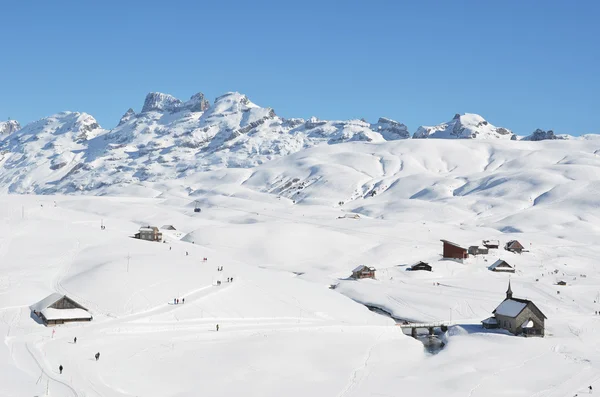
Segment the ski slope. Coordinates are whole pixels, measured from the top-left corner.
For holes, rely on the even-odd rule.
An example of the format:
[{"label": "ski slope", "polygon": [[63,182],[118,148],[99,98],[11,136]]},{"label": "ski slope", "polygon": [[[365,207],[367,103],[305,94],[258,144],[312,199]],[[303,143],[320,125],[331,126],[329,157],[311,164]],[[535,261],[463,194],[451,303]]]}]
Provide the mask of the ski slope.
[{"label": "ski slope", "polygon": [[[312,148],[248,169],[224,169],[190,175],[183,180],[170,179],[102,189],[103,196],[64,196],[0,195],[0,331],[6,336],[0,350],[0,396],[44,395],[57,396],[238,396],[394,396],[399,394],[465,396],[569,396],[600,386],[600,281],[597,219],[600,215],[597,193],[600,140],[545,142],[411,140],[382,143],[348,143]],[[515,297],[532,299],[547,316],[545,339],[514,337],[501,332],[484,332],[479,324],[503,300],[509,277]],[[54,292],[66,294],[92,311],[93,322],[46,328],[31,317],[27,307]],[[425,322],[450,321],[453,325],[443,337],[448,345],[437,355],[427,353],[420,342],[404,335],[391,319],[368,310],[364,305],[378,306],[399,318]],[[521,241],[528,251],[519,256],[500,249],[462,263],[440,260],[442,238],[473,245],[487,239]],[[130,237],[143,225],[175,225],[176,231],[164,231],[166,243],[141,242]],[[376,280],[349,281],[350,271],[359,264],[377,267]],[[491,272],[486,268],[501,257],[517,269],[514,275]],[[407,272],[406,267],[420,260],[431,263],[434,272]],[[359,219],[339,218],[347,213],[360,213]],[[174,298],[185,298],[185,304],[173,305]],[[192,211],[197,201],[203,212]],[[554,285],[563,279],[567,286]]]}]

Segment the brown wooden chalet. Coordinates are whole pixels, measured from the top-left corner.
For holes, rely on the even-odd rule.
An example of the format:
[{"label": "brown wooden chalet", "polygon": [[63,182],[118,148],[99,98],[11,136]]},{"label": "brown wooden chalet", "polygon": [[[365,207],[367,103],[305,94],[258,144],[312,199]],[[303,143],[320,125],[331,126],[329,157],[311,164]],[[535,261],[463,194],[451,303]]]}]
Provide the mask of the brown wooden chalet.
[{"label": "brown wooden chalet", "polygon": [[374,267],[364,266],[366,265],[361,265],[353,269],[351,277],[355,279],[374,278],[375,278],[375,273],[376,269]]},{"label": "brown wooden chalet", "polygon": [[133,236],[137,239],[145,240],[150,241],[154,241],[158,242],[162,241],[162,234],[156,226],[146,226],[140,228],[138,233],[137,233]]},{"label": "brown wooden chalet", "polygon": [[442,239],[443,245],[443,258],[452,259],[463,259],[468,258],[468,252],[467,248],[463,247],[460,245],[447,240]]},{"label": "brown wooden chalet", "polygon": [[511,240],[505,244],[505,250],[516,253],[522,253],[524,249],[523,245],[518,241],[516,240]]}]

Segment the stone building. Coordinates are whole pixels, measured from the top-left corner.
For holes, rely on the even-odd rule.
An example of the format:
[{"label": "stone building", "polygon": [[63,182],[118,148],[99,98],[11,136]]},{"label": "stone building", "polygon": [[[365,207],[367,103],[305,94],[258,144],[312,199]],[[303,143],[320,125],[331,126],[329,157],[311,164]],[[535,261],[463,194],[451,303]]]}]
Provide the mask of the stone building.
[{"label": "stone building", "polygon": [[482,321],[483,328],[498,328],[507,330],[515,335],[532,336],[544,336],[544,324],[546,317],[536,305],[532,301],[513,297],[510,280],[506,294],[506,298],[493,312],[494,316]]}]

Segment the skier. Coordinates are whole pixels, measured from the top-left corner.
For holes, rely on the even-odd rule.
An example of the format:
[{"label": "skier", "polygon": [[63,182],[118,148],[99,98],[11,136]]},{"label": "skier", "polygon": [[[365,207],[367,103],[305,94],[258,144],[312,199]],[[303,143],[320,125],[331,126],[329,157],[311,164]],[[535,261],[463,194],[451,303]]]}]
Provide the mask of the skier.
[{"label": "skier", "polygon": [[74,344],[78,343],[77,342],[77,337],[74,337]]},{"label": "skier", "polygon": [[174,298],[173,303],[176,304],[176,298]]},{"label": "skier", "polygon": [[59,373],[62,374],[63,368],[63,367],[61,364],[59,367]]},{"label": "skier", "polygon": [[186,252],[186,256],[190,255],[189,254],[187,250]]},{"label": "skier", "polygon": [[230,278],[231,282],[233,282],[233,278],[232,277]]},{"label": "skier", "polygon": [[219,326],[217,323],[216,328],[217,333],[219,330]]},{"label": "skier", "polygon": [[182,304],[186,303],[185,302],[185,298],[182,298]]},{"label": "skier", "polygon": [[170,251],[172,250],[172,247],[169,247]]},{"label": "skier", "polygon": [[95,358],[97,362],[98,361],[100,356],[100,353],[98,352],[95,354]]},{"label": "skier", "polygon": [[179,299],[176,299],[176,304],[179,304]]},{"label": "skier", "polygon": [[592,391],[592,387],[590,384],[589,388],[589,392],[591,395]]}]

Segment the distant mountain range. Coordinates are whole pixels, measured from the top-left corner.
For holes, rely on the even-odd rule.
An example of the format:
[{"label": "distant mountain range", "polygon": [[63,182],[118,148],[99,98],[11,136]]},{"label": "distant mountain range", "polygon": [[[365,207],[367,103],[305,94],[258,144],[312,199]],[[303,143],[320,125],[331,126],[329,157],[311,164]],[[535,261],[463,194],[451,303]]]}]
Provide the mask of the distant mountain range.
[{"label": "distant mountain range", "polygon": [[[229,93],[218,97],[211,106],[202,93],[195,94],[186,102],[167,94],[151,93],[146,96],[141,112],[130,109],[125,113],[116,127],[110,130],[103,129],[90,114],[75,112],[63,112],[23,126],[13,120],[0,123],[0,188],[8,192],[29,193],[45,193],[90,191],[109,185],[184,178],[196,172],[225,168],[249,168],[317,145],[359,141],[374,143],[412,138],[404,124],[382,117],[374,125],[364,120],[331,121],[314,118],[307,119],[278,117],[272,108],[263,108],[253,103],[243,94]],[[508,129],[494,126],[477,114],[457,114],[451,121],[434,126],[422,126],[411,136],[415,139],[494,139],[515,140],[520,139]],[[536,130],[533,134],[521,140],[569,139],[569,136],[557,136],[551,131]]]}]

